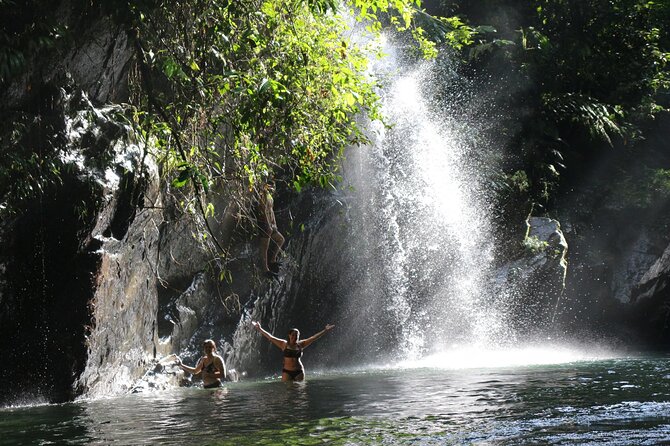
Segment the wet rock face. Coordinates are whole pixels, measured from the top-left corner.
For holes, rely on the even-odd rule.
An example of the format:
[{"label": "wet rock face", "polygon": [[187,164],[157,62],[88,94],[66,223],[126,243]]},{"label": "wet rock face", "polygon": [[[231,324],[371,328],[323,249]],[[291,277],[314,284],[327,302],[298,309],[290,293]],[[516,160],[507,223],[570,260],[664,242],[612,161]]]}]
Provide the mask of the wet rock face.
[{"label": "wet rock face", "polygon": [[89,322],[87,303],[91,295],[91,275],[99,261],[95,253],[81,246],[80,231],[85,230],[88,222],[81,220],[83,211],[94,209],[94,200],[90,189],[91,185],[68,175],[61,188],[48,191],[41,200],[34,202],[18,219],[4,223],[0,251],[1,262],[4,266],[0,303],[0,351],[3,359],[0,364],[0,378],[4,384],[0,389],[0,401],[11,401],[20,395],[42,398],[48,401],[62,401],[72,398],[71,378],[83,369],[85,355],[84,328]]},{"label": "wet rock face", "polygon": [[630,299],[634,302],[652,298],[660,294],[667,294],[667,289],[670,282],[670,247],[667,247],[663,254],[644,274],[638,283],[633,289]]},{"label": "wet rock face", "polygon": [[42,51],[38,54],[28,54],[33,59],[26,62],[28,70],[13,80],[4,91],[0,90],[0,102],[9,110],[23,110],[30,101],[41,96],[41,90],[44,85],[62,86],[62,77],[67,74],[80,91],[84,92],[95,104],[128,102],[128,84],[127,80],[132,51],[126,32],[112,21],[111,17],[89,15],[82,17],[68,0],[53,2],[54,15],[60,18],[60,23],[70,27],[72,33],[67,37],[72,40],[66,51]]},{"label": "wet rock face", "polygon": [[649,268],[653,268],[654,263],[657,261],[659,248],[649,236],[647,228],[641,228],[639,232],[634,239],[630,241],[628,249],[625,250],[625,255],[613,262],[612,269],[612,281],[611,288],[613,296],[617,301],[624,304],[628,304],[635,299],[636,289],[641,281],[646,281],[645,276],[647,276]]},{"label": "wet rock face", "polygon": [[630,319],[635,328],[639,331],[648,343],[657,348],[667,348],[667,343],[670,339],[670,245],[662,255],[646,272],[641,279],[633,289],[631,295],[632,309]]},{"label": "wet rock face", "polygon": [[[91,328],[86,340],[88,348],[85,369],[75,384],[79,391],[96,395],[113,394],[130,390],[135,379],[145,373],[148,364],[156,356],[156,324],[157,302],[155,262],[155,253],[159,235],[158,227],[162,220],[162,213],[153,207],[160,206],[156,174],[149,175],[147,184],[139,184],[129,181],[139,175],[139,168],[132,174],[126,174],[125,186],[113,191],[111,198],[99,214],[98,223],[90,235],[101,245],[96,251],[100,262],[94,273],[93,294],[89,303],[91,311]],[[135,196],[125,191],[130,185],[142,189],[142,199],[133,213],[128,214],[127,209],[134,204],[129,198]],[[122,227],[128,227],[124,233],[113,229],[123,220]]]},{"label": "wet rock face", "polygon": [[[599,336],[607,336],[613,342],[643,348],[656,345],[663,336],[661,328],[654,322],[653,314],[662,309],[660,305],[653,311],[651,306],[640,312],[645,305],[653,303],[654,299],[631,297],[638,295],[653,282],[643,278],[661,256],[668,243],[667,219],[668,211],[667,203],[659,202],[650,208],[618,205],[616,197],[607,196],[597,198],[601,203],[597,205],[590,201],[572,206],[570,215],[564,215],[565,231],[570,244],[569,265],[562,316],[569,330],[574,331],[584,329]],[[598,197],[596,192],[588,196]],[[659,335],[652,335],[653,330]]]},{"label": "wet rock face", "polygon": [[110,18],[103,18],[80,37],[80,43],[75,50],[66,58],[62,60],[64,70],[70,73],[77,84],[83,87],[87,95],[96,103],[117,103],[126,101],[128,96],[128,85],[126,78],[128,74],[131,57],[131,50],[127,35],[123,28],[114,24]]},{"label": "wet rock face", "polygon": [[535,335],[549,329],[559,307],[564,288],[567,269],[566,257],[568,246],[558,221],[549,218],[532,217],[526,222],[528,229],[524,244],[525,248],[521,256],[502,265],[497,271],[495,285],[501,296],[508,295],[508,303],[511,313],[510,323],[519,335]]},{"label": "wet rock face", "polygon": [[[7,359],[1,366],[1,376],[13,385],[4,387],[0,401],[11,401],[14,395],[41,397],[49,401],[65,401],[81,394],[96,396],[123,393],[137,387],[135,382],[155,367],[156,360],[172,353],[185,351],[187,360],[194,363],[200,353],[202,340],[213,337],[219,345],[219,351],[228,350],[239,315],[239,305],[244,304],[255,282],[249,273],[251,261],[243,253],[250,250],[242,241],[233,250],[239,261],[229,264],[236,287],[225,287],[207,266],[211,258],[193,236],[195,228],[186,216],[170,221],[175,214],[164,203],[156,166],[151,164],[126,129],[113,124],[114,108],[94,108],[84,95],[73,95],[63,99],[62,127],[69,130],[65,138],[70,162],[62,183],[29,207],[20,217],[3,225],[0,247],[0,350]],[[230,219],[224,218],[215,228],[222,239],[231,232]]]},{"label": "wet rock face", "polygon": [[[20,122],[24,135],[17,150],[32,150],[40,158],[50,157],[59,170],[56,180],[47,182],[38,198],[21,202],[22,207],[12,218],[3,217],[0,223],[0,377],[6,385],[0,386],[0,403],[13,401],[17,397],[50,401],[67,400],[90,388],[108,390],[104,379],[122,381],[125,376],[136,374],[145,357],[155,353],[156,292],[150,263],[144,261],[156,241],[162,217],[161,212],[145,210],[145,204],[157,204],[156,168],[142,164],[143,152],[132,140],[129,130],[116,116],[121,107],[98,105],[123,102],[128,96],[127,77],[131,54],[126,34],[108,18],[91,11],[84,17],[66,0],[54,3],[54,14],[73,30],[71,46],[58,51],[42,52],[26,63],[29,69],[0,92],[0,100],[10,116],[6,123]],[[108,375],[99,375],[98,367]]]},{"label": "wet rock face", "polygon": [[[109,228],[123,226],[115,222],[133,217],[125,210],[135,206],[144,187],[138,160],[142,152],[128,140],[128,133],[112,119],[115,108],[99,109],[92,106],[85,95],[77,92],[72,84],[65,84],[64,88],[50,90],[49,105],[27,130],[39,145],[43,122],[48,121],[57,135],[42,142],[56,144],[50,148],[60,162],[59,180],[47,183],[42,194],[24,204],[22,211],[15,218],[3,220],[0,247],[0,261],[3,265],[0,293],[0,349],[3,359],[0,369],[0,377],[10,386],[1,386],[0,399],[10,401],[17,395],[29,395],[49,401],[70,400],[76,393],[72,386],[73,381],[84,369],[87,355],[86,342],[87,329],[94,326],[90,304],[97,286],[98,271],[108,263],[100,248],[104,242],[92,236],[100,228],[112,232]],[[101,162],[94,149],[102,144],[107,146],[105,162]]]}]

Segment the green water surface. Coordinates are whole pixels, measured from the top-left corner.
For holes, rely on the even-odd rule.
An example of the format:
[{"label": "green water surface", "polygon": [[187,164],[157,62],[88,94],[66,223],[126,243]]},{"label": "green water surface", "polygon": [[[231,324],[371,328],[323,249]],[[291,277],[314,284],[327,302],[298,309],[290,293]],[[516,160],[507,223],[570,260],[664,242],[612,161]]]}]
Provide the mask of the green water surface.
[{"label": "green water surface", "polygon": [[670,357],[615,359],[552,365],[450,370],[436,369],[375,369],[311,375],[305,383],[283,383],[275,379],[232,383],[221,389],[176,388],[169,390],[57,405],[33,405],[0,409],[0,445],[109,445],[422,445],[476,444],[481,445],[647,445],[670,444]]}]

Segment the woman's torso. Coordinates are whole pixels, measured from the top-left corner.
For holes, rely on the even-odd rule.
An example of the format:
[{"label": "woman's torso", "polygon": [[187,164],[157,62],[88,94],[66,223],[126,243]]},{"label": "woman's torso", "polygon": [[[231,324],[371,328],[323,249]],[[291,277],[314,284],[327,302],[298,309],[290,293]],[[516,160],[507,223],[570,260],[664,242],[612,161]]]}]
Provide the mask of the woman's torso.
[{"label": "woman's torso", "polygon": [[215,357],[210,358],[206,357],[202,357],[201,361],[203,361],[202,372],[203,385],[206,385],[214,383],[220,380],[212,375],[218,371],[219,371],[216,365]]},{"label": "woman's torso", "polygon": [[283,350],[283,368],[287,370],[299,370],[303,368],[300,358],[302,357],[302,348],[297,344],[292,345],[286,344]]}]

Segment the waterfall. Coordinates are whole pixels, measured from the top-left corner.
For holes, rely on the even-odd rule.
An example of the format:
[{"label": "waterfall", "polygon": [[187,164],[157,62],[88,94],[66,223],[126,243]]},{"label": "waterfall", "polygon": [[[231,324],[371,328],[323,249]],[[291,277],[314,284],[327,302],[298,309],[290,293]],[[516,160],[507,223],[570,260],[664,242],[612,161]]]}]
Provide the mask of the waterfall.
[{"label": "waterfall", "polygon": [[477,143],[482,144],[477,125],[451,107],[434,99],[436,89],[446,76],[454,76],[453,71],[445,72],[444,63],[422,62],[406,65],[397,50],[390,46],[385,49],[388,57],[375,67],[388,80],[382,96],[384,114],[390,126],[373,125],[374,137],[370,146],[350,151],[344,170],[345,188],[348,192],[350,239],[342,245],[353,251],[358,265],[366,265],[365,272],[354,288],[349,283],[341,288],[341,292],[349,288],[348,299],[353,310],[346,311],[343,316],[364,315],[363,319],[382,324],[384,329],[367,331],[367,336],[390,338],[395,345],[390,352],[409,359],[417,358],[450,345],[466,343],[487,345],[505,333],[504,316],[486,289],[493,259],[489,197],[485,194]]},{"label": "waterfall", "polygon": [[289,327],[298,326],[307,337],[327,323],[335,323],[336,329],[310,351],[309,366],[332,368],[378,364],[457,363],[461,366],[563,361],[574,353],[546,343],[546,305],[555,291],[545,286],[561,258],[548,261],[543,253],[498,265],[494,256],[497,240],[493,223],[494,197],[489,179],[496,168],[496,148],[504,143],[490,136],[496,123],[487,107],[489,95],[458,75],[454,64],[445,57],[435,61],[416,61],[398,42],[384,43],[387,56],[373,65],[374,76],[382,80],[381,103],[385,122],[368,122],[369,145],[349,148],[342,166],[342,182],[335,191],[304,191],[302,198],[295,197],[288,213],[302,216],[295,221],[304,222],[304,231],[289,237],[286,250],[294,267],[271,292],[258,296],[249,315],[244,316],[235,334],[233,363],[245,371],[273,366],[263,360],[273,351],[249,327],[249,320],[259,320],[281,337]]}]

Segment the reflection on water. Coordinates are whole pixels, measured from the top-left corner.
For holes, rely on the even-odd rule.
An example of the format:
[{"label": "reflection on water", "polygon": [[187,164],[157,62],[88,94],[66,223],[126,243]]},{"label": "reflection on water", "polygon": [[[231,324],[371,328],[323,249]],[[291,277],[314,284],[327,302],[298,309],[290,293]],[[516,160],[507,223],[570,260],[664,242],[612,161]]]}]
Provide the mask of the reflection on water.
[{"label": "reflection on water", "polygon": [[270,380],[229,384],[226,388],[210,390],[190,388],[59,405],[0,409],[0,444],[205,444],[210,445],[271,444],[421,444],[655,444],[670,443],[670,358],[643,358],[588,361],[550,365],[460,369],[420,368],[366,370],[314,375],[305,383],[293,384]]},{"label": "reflection on water", "polygon": [[411,361],[401,362],[399,366],[403,368],[418,368],[457,369],[503,367],[556,364],[589,360],[606,359],[615,356],[612,351],[602,347],[577,348],[559,343],[552,345],[548,342],[544,342],[541,346],[527,346],[516,348],[497,349],[472,346],[454,346],[448,350]]}]

